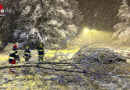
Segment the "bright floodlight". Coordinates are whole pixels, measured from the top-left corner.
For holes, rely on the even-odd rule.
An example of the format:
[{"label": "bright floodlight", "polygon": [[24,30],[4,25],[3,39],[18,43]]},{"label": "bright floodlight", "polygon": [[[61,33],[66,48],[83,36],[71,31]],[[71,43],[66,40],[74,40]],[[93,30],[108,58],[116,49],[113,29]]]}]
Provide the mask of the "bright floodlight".
[{"label": "bright floodlight", "polygon": [[85,32],[89,32],[90,31],[89,28],[84,28],[83,31]]}]

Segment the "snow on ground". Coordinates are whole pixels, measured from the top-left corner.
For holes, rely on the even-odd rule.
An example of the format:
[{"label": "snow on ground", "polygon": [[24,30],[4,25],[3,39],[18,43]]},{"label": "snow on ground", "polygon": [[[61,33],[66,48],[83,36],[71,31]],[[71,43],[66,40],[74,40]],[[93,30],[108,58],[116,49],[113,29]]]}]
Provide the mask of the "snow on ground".
[{"label": "snow on ground", "polygon": [[119,53],[125,57],[127,58],[127,62],[130,63],[130,54],[129,56],[130,52],[130,47],[123,47],[115,48],[107,47],[110,49],[114,51],[115,52]]},{"label": "snow on ground", "polygon": [[[77,88],[79,88],[76,90],[81,90],[79,89],[85,90],[84,85],[83,87],[81,86],[85,84],[85,85],[89,84],[91,84],[87,86],[89,87],[92,89],[93,87],[90,87],[93,83],[89,79],[89,77],[83,76],[85,80],[86,79],[88,80],[84,81],[78,81],[81,85],[76,85],[76,83],[71,83],[71,81],[73,82],[77,82],[72,80],[77,80],[72,78],[79,78],[77,75],[79,74],[75,74],[71,73],[71,75],[66,73],[62,73],[58,72],[58,74],[54,74],[57,72],[47,71],[51,74],[50,75],[46,74],[43,74],[46,73],[46,70],[44,70],[44,73],[42,72],[37,72],[40,70],[38,69],[31,68],[29,69],[33,71],[31,75],[25,73],[25,75],[23,74],[19,74],[19,73],[15,75],[13,74],[7,73],[8,71],[1,71],[2,74],[2,72],[5,74],[1,76],[2,78],[0,85],[1,88],[12,89],[15,87],[17,87],[16,90],[20,90],[21,87],[23,90],[28,89],[41,90],[44,88],[45,90],[56,89],[60,90],[62,87],[62,90],[73,90]],[[113,70],[112,68],[112,71],[116,70],[117,72],[119,70],[119,75],[113,76],[112,81],[114,83],[102,82],[98,81],[97,80],[98,85],[97,85],[95,83],[94,86],[95,87],[100,87],[98,86],[99,85],[102,87],[104,87],[104,89],[108,88],[111,90],[117,89],[117,87],[121,85],[122,88],[126,88],[124,87],[126,86],[122,87],[122,85],[126,85],[129,89],[129,76],[122,73],[123,70],[121,72],[119,68],[122,68],[122,69],[129,70],[125,63],[123,66],[117,67]],[[58,60],[64,59],[67,57],[68,59],[73,57],[74,54],[78,52],[79,49],[75,49],[77,50],[57,50],[59,51],[53,50],[45,50],[46,52],[44,61],[48,60],[49,58],[53,58],[55,54],[57,56],[59,57],[54,60],[58,62],[60,61]],[[122,53],[125,57],[126,53],[129,53],[129,49],[127,48],[119,48],[105,47],[115,51],[115,52]],[[0,58],[1,62],[7,61],[8,59],[8,55],[10,52],[11,51],[7,51],[0,54]],[[31,61],[37,61],[37,52],[36,50],[32,50],[32,57]],[[64,80],[65,77],[61,77],[63,76],[61,74],[65,75],[66,74],[68,75],[66,79],[70,78],[70,83],[66,85],[63,80]],[[22,60],[23,62],[24,60],[24,58],[22,58],[23,54],[23,51],[21,50],[18,52]],[[18,72],[22,70],[21,68],[21,70],[17,70]],[[25,70],[23,69],[24,72],[26,69],[25,67]],[[62,76],[57,76],[57,75],[61,75]],[[98,88],[98,90],[102,90],[100,89]],[[114,66],[116,65],[111,65]],[[34,72],[36,71],[37,73]],[[111,67],[110,65],[109,67]],[[102,71],[101,69],[100,71]],[[95,82],[94,80],[93,82]],[[15,77],[17,78],[14,78]],[[61,83],[63,84],[60,84]]]},{"label": "snow on ground", "polygon": [[[65,60],[63,59],[68,59],[72,58],[75,53],[78,52],[79,49],[74,49],[76,50],[57,50],[59,51],[55,50],[45,50],[45,54],[44,61],[48,59],[50,59],[54,58],[55,54],[56,54],[57,57],[58,55],[58,59]],[[11,51],[7,51],[7,52],[0,53],[0,61],[3,62],[8,60],[8,56]],[[38,57],[37,50],[33,50],[31,51],[32,59],[31,57],[30,61],[37,61],[38,59]],[[20,57],[22,62],[23,61],[24,61],[23,55],[24,51],[22,50],[18,50],[18,54]]]},{"label": "snow on ground", "polygon": [[[55,53],[56,54],[60,57],[58,58],[63,60],[67,58],[68,59],[72,58],[74,54],[78,52],[79,49],[74,49],[76,50],[57,50],[59,51],[53,50],[45,50],[45,56],[44,60],[47,59],[48,59],[54,58]],[[123,48],[119,47],[118,48],[110,47],[106,47],[104,48],[109,48],[109,49],[114,51],[115,52],[119,53],[126,57],[127,57],[127,62],[129,62],[130,64],[130,56],[127,55],[130,54],[130,47],[121,47]],[[7,52],[0,53],[0,62],[3,62],[8,60],[8,56],[11,51],[7,51]],[[32,50],[31,53],[32,53],[32,57],[30,61],[34,61],[38,60],[37,50]],[[21,61],[24,61],[23,54],[24,51],[23,50],[19,50],[18,53],[20,55]]]}]

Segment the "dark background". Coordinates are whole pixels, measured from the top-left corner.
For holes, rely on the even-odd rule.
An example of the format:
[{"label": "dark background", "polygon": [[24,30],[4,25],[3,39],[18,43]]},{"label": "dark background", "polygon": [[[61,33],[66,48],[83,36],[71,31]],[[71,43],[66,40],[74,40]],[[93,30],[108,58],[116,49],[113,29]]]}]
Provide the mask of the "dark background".
[{"label": "dark background", "polygon": [[[119,22],[119,18],[117,16],[118,11],[120,7],[121,3],[122,0],[77,0],[79,3],[79,7],[82,12],[82,13],[84,16],[83,27],[86,26],[91,27],[89,28],[94,28],[99,30],[114,31],[113,28],[113,26]],[[128,4],[129,6],[130,4],[130,0],[127,0]]]}]

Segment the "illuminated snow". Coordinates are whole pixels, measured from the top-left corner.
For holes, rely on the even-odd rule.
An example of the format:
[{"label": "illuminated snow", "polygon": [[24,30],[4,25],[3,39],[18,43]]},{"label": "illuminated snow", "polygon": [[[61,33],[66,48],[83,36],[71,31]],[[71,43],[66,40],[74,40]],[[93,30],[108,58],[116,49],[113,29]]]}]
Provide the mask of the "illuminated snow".
[{"label": "illuminated snow", "polygon": [[29,14],[30,10],[31,10],[31,6],[28,6],[23,10],[22,15],[26,15]]}]

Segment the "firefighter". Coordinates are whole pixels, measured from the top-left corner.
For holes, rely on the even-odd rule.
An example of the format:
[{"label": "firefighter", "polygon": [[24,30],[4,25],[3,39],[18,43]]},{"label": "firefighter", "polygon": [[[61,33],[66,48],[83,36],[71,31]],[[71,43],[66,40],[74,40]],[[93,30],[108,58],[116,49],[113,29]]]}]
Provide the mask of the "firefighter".
[{"label": "firefighter", "polygon": [[31,52],[28,45],[27,47],[26,45],[26,50],[24,52],[24,56],[22,57],[24,57],[26,62],[28,62],[31,57]]},{"label": "firefighter", "polygon": [[17,54],[16,56],[17,52],[18,51],[14,51],[10,53],[9,56],[9,63],[11,64],[15,64],[16,62]]},{"label": "firefighter", "polygon": [[[12,51],[9,55],[9,59],[8,59],[10,64],[16,64],[17,55],[17,51]],[[10,72],[15,73],[15,69],[14,68],[10,68]]]},{"label": "firefighter", "polygon": [[43,61],[44,54],[44,50],[43,46],[45,45],[41,44],[38,46],[38,59],[39,61]]},{"label": "firefighter", "polygon": [[[18,48],[16,44],[15,46],[14,44],[13,49],[14,52],[17,52]],[[20,61],[20,58],[18,54],[16,53],[16,59],[18,61]]]}]

